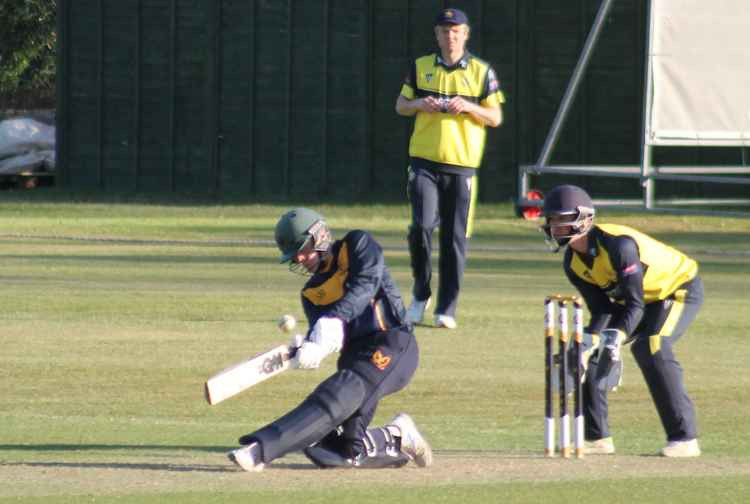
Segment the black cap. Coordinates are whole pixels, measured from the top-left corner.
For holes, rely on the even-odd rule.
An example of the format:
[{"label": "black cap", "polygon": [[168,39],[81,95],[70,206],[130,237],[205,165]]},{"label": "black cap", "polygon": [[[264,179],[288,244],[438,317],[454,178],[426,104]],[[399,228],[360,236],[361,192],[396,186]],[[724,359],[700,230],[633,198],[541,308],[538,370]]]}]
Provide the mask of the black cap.
[{"label": "black cap", "polygon": [[468,25],[469,23],[467,15],[461,10],[452,8],[448,8],[441,11],[436,18],[435,22],[435,26],[442,25],[459,25],[464,24]]}]

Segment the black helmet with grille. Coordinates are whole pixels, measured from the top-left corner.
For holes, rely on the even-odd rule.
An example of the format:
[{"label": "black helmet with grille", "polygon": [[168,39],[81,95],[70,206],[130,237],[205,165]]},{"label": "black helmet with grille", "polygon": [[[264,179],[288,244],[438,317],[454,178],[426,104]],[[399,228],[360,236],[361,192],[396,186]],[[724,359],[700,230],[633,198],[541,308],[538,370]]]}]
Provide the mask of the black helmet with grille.
[{"label": "black helmet with grille", "polygon": [[[543,209],[543,215],[546,223],[540,229],[545,233],[546,239],[551,248],[555,251],[568,244],[572,239],[585,234],[592,228],[595,211],[591,197],[580,187],[572,185],[562,185],[554,188],[546,194]],[[560,228],[570,228],[567,232],[560,232]],[[552,228],[558,228],[557,232],[553,233]]]}]

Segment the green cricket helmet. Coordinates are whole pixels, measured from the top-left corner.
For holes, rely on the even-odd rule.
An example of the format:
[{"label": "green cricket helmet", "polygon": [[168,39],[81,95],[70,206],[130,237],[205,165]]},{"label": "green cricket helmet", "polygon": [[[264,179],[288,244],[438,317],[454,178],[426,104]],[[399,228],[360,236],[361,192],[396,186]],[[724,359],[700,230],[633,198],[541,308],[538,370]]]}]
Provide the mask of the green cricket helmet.
[{"label": "green cricket helmet", "polygon": [[323,216],[312,210],[300,207],[286,212],[279,220],[275,228],[275,240],[281,254],[280,263],[288,262],[312,239],[315,245],[315,250],[322,252],[327,251],[331,244],[331,235]]},{"label": "green cricket helmet", "polygon": [[[569,243],[571,239],[588,233],[592,226],[595,213],[594,205],[589,195],[582,188],[572,185],[562,185],[554,188],[544,197],[543,213],[546,223],[539,228],[544,232],[547,242],[555,252]],[[555,234],[553,237],[552,228],[570,227],[569,232],[564,234]],[[555,224],[549,221],[554,215],[561,218]]]}]

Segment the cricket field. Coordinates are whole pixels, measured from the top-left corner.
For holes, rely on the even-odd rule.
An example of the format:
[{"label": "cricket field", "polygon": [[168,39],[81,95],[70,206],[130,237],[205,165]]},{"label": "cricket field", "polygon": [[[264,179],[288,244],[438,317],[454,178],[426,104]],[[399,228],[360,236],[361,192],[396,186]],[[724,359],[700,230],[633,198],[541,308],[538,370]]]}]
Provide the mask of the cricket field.
[{"label": "cricket field", "polygon": [[[665,442],[657,414],[632,356],[625,351],[624,386],[611,395],[610,414],[617,455],[570,460],[543,458],[543,298],[551,293],[573,294],[561,270],[561,255],[549,253],[535,222],[516,219],[510,205],[480,205],[470,247],[456,331],[417,327],[422,363],[410,387],[382,401],[374,423],[383,423],[400,410],[410,413],[435,448],[435,464],[424,470],[411,465],[401,470],[317,470],[298,453],[281,459],[259,473],[241,473],[224,456],[238,438],[285,413],[333,370],[335,358],[328,358],[320,370],[286,372],[218,405],[210,407],[203,398],[203,381],[218,370],[289,339],[275,325],[281,314],[292,313],[306,330],[297,292],[305,280],[278,263],[272,228],[287,205],[171,204],[142,201],[82,201],[5,192],[0,199],[0,383],[0,503],[187,503],[242,502],[313,503],[656,502],[663,503],[746,502],[750,491],[750,371],[750,219],[601,212],[597,220],[632,225],[697,258],[706,289],[706,302],[696,321],[675,348],[698,413],[703,457],[676,461],[655,456]],[[384,247],[388,263],[408,304],[411,284],[406,238],[410,210],[405,205],[314,206],[327,217],[336,237],[355,227],[371,231]]]}]

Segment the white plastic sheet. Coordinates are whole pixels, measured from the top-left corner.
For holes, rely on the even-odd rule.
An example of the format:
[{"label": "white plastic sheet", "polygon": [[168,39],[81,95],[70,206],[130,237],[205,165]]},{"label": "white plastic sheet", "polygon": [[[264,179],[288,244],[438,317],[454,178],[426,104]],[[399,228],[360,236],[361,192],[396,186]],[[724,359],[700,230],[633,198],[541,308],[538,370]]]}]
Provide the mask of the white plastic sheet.
[{"label": "white plastic sheet", "polygon": [[43,123],[31,118],[20,117],[0,121],[0,174],[9,175],[31,172],[45,171],[50,172],[55,170],[55,127]]},{"label": "white plastic sheet", "polygon": [[653,89],[647,142],[656,145],[750,145],[750,0],[652,0],[651,21],[652,38],[649,59],[653,74]]}]

